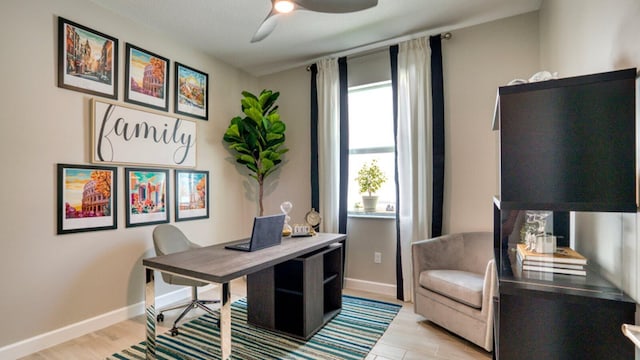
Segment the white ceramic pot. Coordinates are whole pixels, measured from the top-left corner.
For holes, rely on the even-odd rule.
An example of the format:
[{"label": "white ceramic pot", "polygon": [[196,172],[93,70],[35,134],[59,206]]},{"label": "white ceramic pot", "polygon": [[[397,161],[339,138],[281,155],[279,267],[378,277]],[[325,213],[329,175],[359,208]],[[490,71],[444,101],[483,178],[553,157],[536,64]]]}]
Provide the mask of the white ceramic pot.
[{"label": "white ceramic pot", "polygon": [[363,195],[362,198],[363,207],[365,212],[375,212],[378,200],[378,196],[367,196]]}]

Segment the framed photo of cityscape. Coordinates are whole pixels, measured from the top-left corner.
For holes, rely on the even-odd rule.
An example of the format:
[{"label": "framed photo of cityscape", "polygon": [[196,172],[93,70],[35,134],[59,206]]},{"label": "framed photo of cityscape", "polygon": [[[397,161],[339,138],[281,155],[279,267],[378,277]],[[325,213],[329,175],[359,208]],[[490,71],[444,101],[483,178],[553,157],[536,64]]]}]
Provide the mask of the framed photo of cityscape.
[{"label": "framed photo of cityscape", "polygon": [[170,219],[169,214],[169,199],[168,195],[169,183],[169,169],[125,168],[126,218],[126,227],[149,225],[153,224],[168,223]]},{"label": "framed photo of cityscape", "polygon": [[66,19],[58,17],[58,86],[64,88],[109,98],[117,99],[118,91],[118,39],[104,34]]},{"label": "framed photo of cityscape", "polygon": [[175,65],[175,104],[174,109],[175,113],[186,115],[205,120],[208,120],[208,74],[205,73],[176,62]]},{"label": "framed photo of cityscape", "polygon": [[117,229],[117,189],[116,185],[117,179],[117,168],[101,166],[57,164],[57,233],[62,234],[100,230]]},{"label": "framed photo of cityscape", "polygon": [[131,103],[145,106],[164,111],[168,111],[168,89],[169,67],[170,61],[163,57],[142,49],[131,44],[127,43],[126,48],[125,77],[126,81],[125,86],[125,101]]},{"label": "framed photo of cityscape", "polygon": [[182,221],[209,218],[209,171],[187,170],[175,170],[175,221]]}]

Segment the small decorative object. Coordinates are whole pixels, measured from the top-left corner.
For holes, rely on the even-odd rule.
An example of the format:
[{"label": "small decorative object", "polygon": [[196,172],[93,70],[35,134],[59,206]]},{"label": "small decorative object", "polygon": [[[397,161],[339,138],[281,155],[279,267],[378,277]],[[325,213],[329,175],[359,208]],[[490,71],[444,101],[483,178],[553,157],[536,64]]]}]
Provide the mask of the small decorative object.
[{"label": "small decorative object", "polygon": [[258,182],[259,215],[263,216],[263,198],[264,182],[267,177],[278,169],[278,165],[282,162],[281,156],[289,150],[284,147],[286,125],[279,119],[278,106],[274,106],[280,93],[269,90],[263,90],[258,97],[243,90],[241,102],[244,117],[238,116],[233,118],[222,139],[229,144],[228,149],[234,152],[236,162],[247,167],[252,172],[248,175]]},{"label": "small decorative object", "polygon": [[312,234],[316,232],[314,231],[319,231],[319,226],[321,222],[321,217],[319,213],[314,209],[316,208],[312,208],[305,216],[305,220],[307,224],[311,226]]},{"label": "small decorative object", "polygon": [[387,179],[385,175],[379,167],[376,159],[373,159],[370,164],[365,162],[358,172],[358,176],[354,179],[358,182],[360,193],[366,193],[369,195],[362,195],[362,200],[365,212],[375,212],[378,199],[378,196],[373,195],[376,191],[380,189],[382,185]]},{"label": "small decorative object", "polygon": [[545,236],[546,220],[549,215],[550,215],[550,211],[526,211],[525,216],[526,216],[525,223],[521,230],[521,240],[526,246],[526,250],[534,251],[537,245],[536,241],[538,236]]},{"label": "small decorative object", "polygon": [[175,209],[176,213],[175,217],[175,221],[179,221],[201,219],[209,217],[209,171],[183,170],[175,170]]},{"label": "small decorative object", "polygon": [[63,18],[59,16],[58,21],[58,83],[59,87],[110,98],[117,99],[118,91],[118,40],[114,38]]},{"label": "small decorative object", "polygon": [[163,169],[125,168],[126,208],[126,227],[147,225],[165,223],[169,223],[169,199],[167,194],[169,187],[169,170]]},{"label": "small decorative object", "polygon": [[117,208],[116,204],[117,188],[114,182],[117,178],[117,167],[111,167],[58,164],[57,169],[57,176],[58,188],[57,195],[58,199],[57,212],[57,234],[62,234],[91,231],[113,229],[117,229]]},{"label": "small decorative object", "polygon": [[294,224],[293,229],[292,237],[303,237],[312,236],[311,230],[312,230],[311,226],[307,224]]},{"label": "small decorative object", "polygon": [[174,109],[175,113],[194,117],[208,121],[208,74],[197,70],[176,62],[175,65],[175,93],[174,100],[175,104]]},{"label": "small decorative object", "polygon": [[538,235],[535,241],[535,245],[532,250],[537,253],[542,253],[546,254],[555,253],[557,248],[557,241],[556,236],[546,234],[542,235]]},{"label": "small decorative object", "polygon": [[285,218],[283,228],[282,235],[285,236],[290,236],[292,233],[292,228],[290,224],[289,226],[289,220],[290,222],[291,218],[288,214],[289,214],[293,206],[291,202],[287,201],[284,201],[280,206],[281,211],[285,214]]},{"label": "small decorative object", "polygon": [[137,47],[128,43],[126,44],[125,91],[125,101],[139,105],[145,106],[168,112],[168,88],[169,66],[170,61],[163,57]]}]

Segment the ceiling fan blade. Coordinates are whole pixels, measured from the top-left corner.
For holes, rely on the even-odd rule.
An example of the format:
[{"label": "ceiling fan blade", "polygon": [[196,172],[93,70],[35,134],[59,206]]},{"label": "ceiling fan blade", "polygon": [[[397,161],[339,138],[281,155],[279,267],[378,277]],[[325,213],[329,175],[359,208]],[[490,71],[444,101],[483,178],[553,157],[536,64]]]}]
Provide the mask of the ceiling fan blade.
[{"label": "ceiling fan blade", "polygon": [[280,14],[276,12],[272,9],[270,12],[258,28],[256,32],[251,39],[251,43],[259,42],[268,36],[275,28],[277,24],[277,19]]},{"label": "ceiling fan blade", "polygon": [[375,6],[378,4],[378,0],[294,0],[295,3],[306,10],[329,13],[346,13],[364,10]]}]

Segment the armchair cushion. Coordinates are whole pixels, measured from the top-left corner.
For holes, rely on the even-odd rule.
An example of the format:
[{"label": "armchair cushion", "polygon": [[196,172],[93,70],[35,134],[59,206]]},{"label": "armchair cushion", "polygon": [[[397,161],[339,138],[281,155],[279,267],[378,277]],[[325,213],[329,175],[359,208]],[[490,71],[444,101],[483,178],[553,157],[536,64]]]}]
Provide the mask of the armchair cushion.
[{"label": "armchair cushion", "polygon": [[428,270],[420,273],[419,278],[419,284],[424,287],[430,290],[477,309],[482,308],[482,299],[484,280],[484,275],[458,270]]}]

